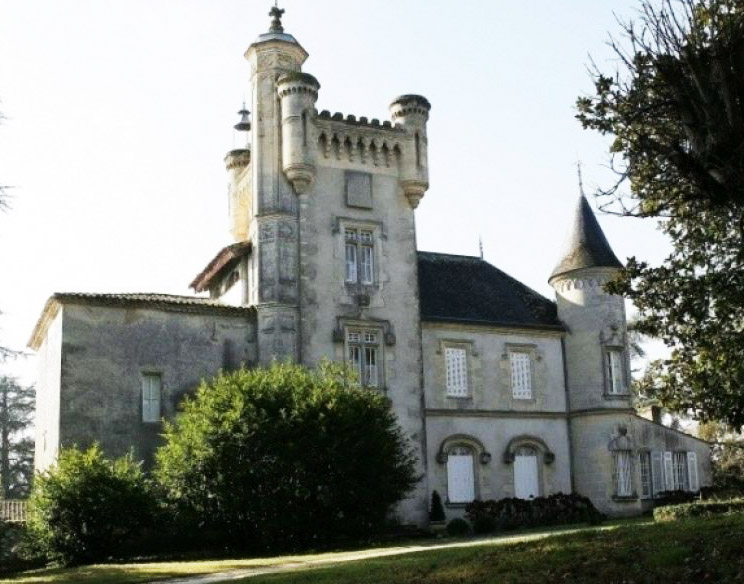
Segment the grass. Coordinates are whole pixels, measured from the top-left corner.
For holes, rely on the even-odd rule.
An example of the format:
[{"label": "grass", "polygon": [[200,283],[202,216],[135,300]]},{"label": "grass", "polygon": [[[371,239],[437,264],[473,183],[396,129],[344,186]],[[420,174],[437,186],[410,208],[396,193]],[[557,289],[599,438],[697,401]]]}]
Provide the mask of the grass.
[{"label": "grass", "polygon": [[[304,566],[307,570],[251,577],[238,581],[253,584],[380,584],[453,584],[561,582],[646,583],[672,582],[702,584],[706,582],[744,582],[744,514],[661,523],[644,520],[614,522],[601,527],[554,530],[550,534],[534,531],[487,540],[447,540],[411,542],[407,545],[350,552],[315,554],[269,558],[184,562],[98,565],[67,569],[49,569],[26,572],[4,582],[31,584],[126,584],[248,568],[264,568],[289,564]],[[398,553],[385,557],[366,557],[377,553]],[[363,559],[344,561],[360,555]],[[435,546],[420,551],[423,546]]]}]

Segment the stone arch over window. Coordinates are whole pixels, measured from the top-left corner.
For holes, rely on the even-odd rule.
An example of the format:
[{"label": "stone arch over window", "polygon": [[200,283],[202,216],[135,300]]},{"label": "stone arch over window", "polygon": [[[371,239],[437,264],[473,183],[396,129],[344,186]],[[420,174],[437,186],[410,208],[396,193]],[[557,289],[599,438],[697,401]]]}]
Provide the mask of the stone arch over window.
[{"label": "stone arch over window", "polygon": [[539,459],[541,459],[543,464],[548,465],[552,464],[555,459],[555,455],[541,438],[529,435],[521,435],[511,439],[504,452],[503,459],[504,463],[509,464],[513,463],[517,454],[520,449],[530,448],[534,449]]},{"label": "stone arch over window", "polygon": [[482,443],[475,438],[467,435],[454,435],[447,438],[441,443],[437,456],[437,461],[445,466],[446,470],[447,490],[447,503],[453,505],[460,505],[468,503],[478,498],[479,473],[477,468],[483,464],[487,464],[490,460],[490,455],[485,450]]}]

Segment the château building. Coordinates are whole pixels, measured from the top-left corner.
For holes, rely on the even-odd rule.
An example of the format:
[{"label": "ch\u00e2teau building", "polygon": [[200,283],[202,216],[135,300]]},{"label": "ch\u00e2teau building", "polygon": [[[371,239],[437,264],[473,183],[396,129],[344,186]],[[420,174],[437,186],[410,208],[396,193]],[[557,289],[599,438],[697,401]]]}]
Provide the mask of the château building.
[{"label": "ch\u00e2teau building", "polygon": [[181,398],[219,370],[266,365],[278,358],[312,366],[324,358],[351,363],[362,385],[384,393],[415,450],[422,480],[397,511],[405,522],[425,524],[432,490],[442,494],[449,518],[460,514],[471,499],[528,498],[572,491],[590,497],[600,510],[613,515],[640,514],[660,491],[680,489],[694,491],[711,481],[708,443],[638,416],[632,407],[624,299],[605,293],[603,286],[621,267],[584,196],[579,197],[568,244],[549,279],[557,299],[549,300],[480,258],[417,251],[414,215],[428,188],[427,125],[431,104],[421,95],[403,95],[391,101],[389,122],[317,110],[320,82],[301,68],[309,53],[281,25],[282,10],[273,7],[271,28],[248,47],[253,122],[244,106],[237,129],[249,135],[248,146],[228,152],[230,241],[190,283],[197,295],[56,293],[47,301],[29,344],[39,355],[36,466],[40,471],[52,465],[61,447],[98,441],[110,456],[131,450],[148,463],[160,439],[161,419],[174,417]]}]

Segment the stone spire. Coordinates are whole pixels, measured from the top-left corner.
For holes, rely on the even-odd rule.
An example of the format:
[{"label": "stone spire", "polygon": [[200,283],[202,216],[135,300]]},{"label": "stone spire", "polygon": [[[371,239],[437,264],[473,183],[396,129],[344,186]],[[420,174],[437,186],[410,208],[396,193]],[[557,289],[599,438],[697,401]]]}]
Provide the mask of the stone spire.
[{"label": "stone spire", "polygon": [[595,267],[601,267],[622,268],[623,266],[612,250],[585,196],[581,192],[575,212],[573,224],[566,243],[564,254],[552,272],[550,279],[574,270]]}]

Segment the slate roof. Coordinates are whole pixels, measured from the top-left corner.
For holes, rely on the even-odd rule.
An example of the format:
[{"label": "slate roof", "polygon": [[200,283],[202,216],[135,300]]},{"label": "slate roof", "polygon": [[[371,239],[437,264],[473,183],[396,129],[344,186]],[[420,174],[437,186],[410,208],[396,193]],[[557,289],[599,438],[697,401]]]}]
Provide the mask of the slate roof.
[{"label": "slate roof", "polygon": [[455,322],[496,325],[510,327],[564,330],[558,318],[555,303],[549,300],[492,265],[478,257],[418,252],[418,268],[421,318],[425,321]]},{"label": "slate roof", "polygon": [[575,211],[573,223],[567,239],[562,257],[554,269],[550,277],[550,279],[574,270],[592,267],[613,267],[622,268],[623,266],[612,250],[585,196],[581,194]]}]

